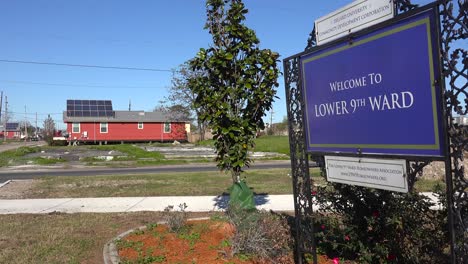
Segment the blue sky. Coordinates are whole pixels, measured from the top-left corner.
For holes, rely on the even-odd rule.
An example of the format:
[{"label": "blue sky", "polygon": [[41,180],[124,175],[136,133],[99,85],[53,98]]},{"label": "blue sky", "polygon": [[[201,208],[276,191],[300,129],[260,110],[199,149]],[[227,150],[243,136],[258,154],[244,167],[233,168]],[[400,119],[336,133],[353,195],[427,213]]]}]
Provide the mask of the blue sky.
[{"label": "blue sky", "polygon": [[[207,47],[211,42],[210,35],[203,28],[205,21],[205,0],[184,0],[158,1],[154,0],[134,1],[108,0],[97,1],[93,0],[70,1],[56,0],[31,0],[0,1],[0,60],[11,60],[159,69],[164,71],[140,71],[56,66],[0,62],[0,90],[8,97],[9,109],[15,120],[24,120],[26,106],[26,118],[34,125],[37,112],[39,127],[50,113],[59,128],[64,128],[62,121],[62,112],[66,107],[66,99],[94,99],[113,100],[114,110],[126,110],[131,99],[132,110],[151,111],[166,94],[171,81],[171,73],[167,71],[194,57],[200,47]],[[272,49],[281,55],[281,60],[302,51],[305,47],[308,35],[313,27],[314,20],[352,2],[351,0],[320,1],[314,0],[244,0],[249,13],[245,24],[255,30],[261,42],[261,47]],[[274,105],[274,122],[280,122],[287,113],[282,75],[277,99]],[[413,3],[428,3],[421,0]]]}]

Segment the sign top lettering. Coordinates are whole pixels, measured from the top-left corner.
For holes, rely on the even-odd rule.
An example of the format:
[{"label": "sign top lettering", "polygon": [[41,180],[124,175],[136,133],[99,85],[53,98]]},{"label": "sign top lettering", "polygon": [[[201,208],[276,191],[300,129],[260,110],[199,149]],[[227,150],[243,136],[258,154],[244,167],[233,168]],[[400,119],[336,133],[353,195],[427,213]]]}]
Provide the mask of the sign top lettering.
[{"label": "sign top lettering", "polygon": [[321,45],[349,34],[350,33],[366,28],[392,18],[394,17],[393,0],[357,0],[350,4],[325,16],[318,19],[315,23],[317,45]]}]

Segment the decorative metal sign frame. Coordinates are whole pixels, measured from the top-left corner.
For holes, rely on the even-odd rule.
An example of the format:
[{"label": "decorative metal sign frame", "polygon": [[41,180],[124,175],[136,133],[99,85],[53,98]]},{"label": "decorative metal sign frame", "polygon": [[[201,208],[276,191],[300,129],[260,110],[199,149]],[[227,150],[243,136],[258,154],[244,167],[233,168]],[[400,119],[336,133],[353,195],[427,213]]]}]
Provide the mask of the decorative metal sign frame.
[{"label": "decorative metal sign frame", "polygon": [[[465,128],[454,122],[454,115],[468,115],[468,51],[459,46],[460,41],[466,45],[468,34],[468,0],[443,0],[432,3],[436,8],[440,22],[442,73],[447,85],[441,84],[444,88],[444,104],[446,125],[448,134],[446,141],[447,150],[449,154],[445,160],[447,193],[448,225],[451,247],[451,263],[468,264],[468,179],[465,174],[465,169],[463,165],[464,151],[468,150],[468,134]],[[284,60],[284,72],[289,128],[289,135],[291,155],[291,163],[295,209],[295,227],[296,263],[305,263],[304,256],[311,253],[315,264],[317,261],[313,222],[314,213],[312,205],[312,183],[309,172],[309,159],[313,160],[324,170],[324,156],[310,156],[306,150],[304,119],[305,104],[300,75],[300,58],[298,54]],[[431,159],[412,159],[407,161],[409,190],[411,190],[416,180],[422,173],[424,167],[430,163]],[[409,0],[394,0],[396,16],[405,16],[418,7]],[[316,46],[315,29],[309,35],[305,52]]]}]

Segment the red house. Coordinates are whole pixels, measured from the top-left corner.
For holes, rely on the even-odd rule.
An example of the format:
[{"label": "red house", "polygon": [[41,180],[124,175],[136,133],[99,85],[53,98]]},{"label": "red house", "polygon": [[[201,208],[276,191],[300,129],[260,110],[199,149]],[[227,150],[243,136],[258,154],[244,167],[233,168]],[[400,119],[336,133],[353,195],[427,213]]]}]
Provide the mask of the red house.
[{"label": "red house", "polygon": [[2,138],[4,137],[8,139],[20,139],[23,134],[22,133],[19,123],[6,123],[6,129],[2,128],[4,127],[2,126],[0,135]]},{"label": "red house", "polygon": [[187,141],[187,129],[189,129],[189,122],[180,118],[173,114],[169,114],[164,112],[124,111],[113,111],[111,101],[105,100],[67,100],[67,111],[64,110],[63,119],[67,126],[68,141],[72,141],[100,143],[115,142],[146,142],[155,141],[164,142],[177,140],[178,141]]}]

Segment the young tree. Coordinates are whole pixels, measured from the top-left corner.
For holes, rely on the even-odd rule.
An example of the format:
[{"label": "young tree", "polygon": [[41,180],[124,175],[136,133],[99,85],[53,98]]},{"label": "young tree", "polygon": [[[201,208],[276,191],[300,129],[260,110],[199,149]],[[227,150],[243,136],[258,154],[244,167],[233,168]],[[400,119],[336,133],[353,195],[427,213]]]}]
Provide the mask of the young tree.
[{"label": "young tree", "polygon": [[201,75],[204,73],[201,71],[195,71],[190,68],[189,62],[186,62],[172,71],[172,76],[171,85],[168,90],[169,94],[165,99],[165,103],[167,103],[171,106],[177,106],[179,110],[184,110],[184,112],[189,112],[191,117],[192,115],[196,122],[198,130],[200,134],[200,140],[204,140],[204,137],[206,129],[206,122],[201,121],[200,117],[205,110],[205,106],[200,106],[196,107],[194,103],[197,95],[193,90],[189,88],[189,80]]},{"label": "young tree", "polygon": [[244,166],[249,166],[251,160],[248,155],[248,150],[254,146],[254,139],[258,130],[263,129],[265,125],[262,118],[271,108],[275,97],[278,77],[280,73],[277,65],[279,54],[267,49],[260,49],[259,41],[254,31],[243,24],[247,10],[241,0],[207,0],[207,21],[205,27],[212,34],[213,44],[209,49],[200,49],[197,55],[190,63],[192,70],[204,72],[202,76],[197,76],[189,80],[189,87],[196,96],[194,106],[199,107],[205,107],[206,111],[200,115],[201,120],[206,122],[212,130],[215,143],[217,166],[224,171],[230,171],[234,183],[240,182],[240,176]]}]

